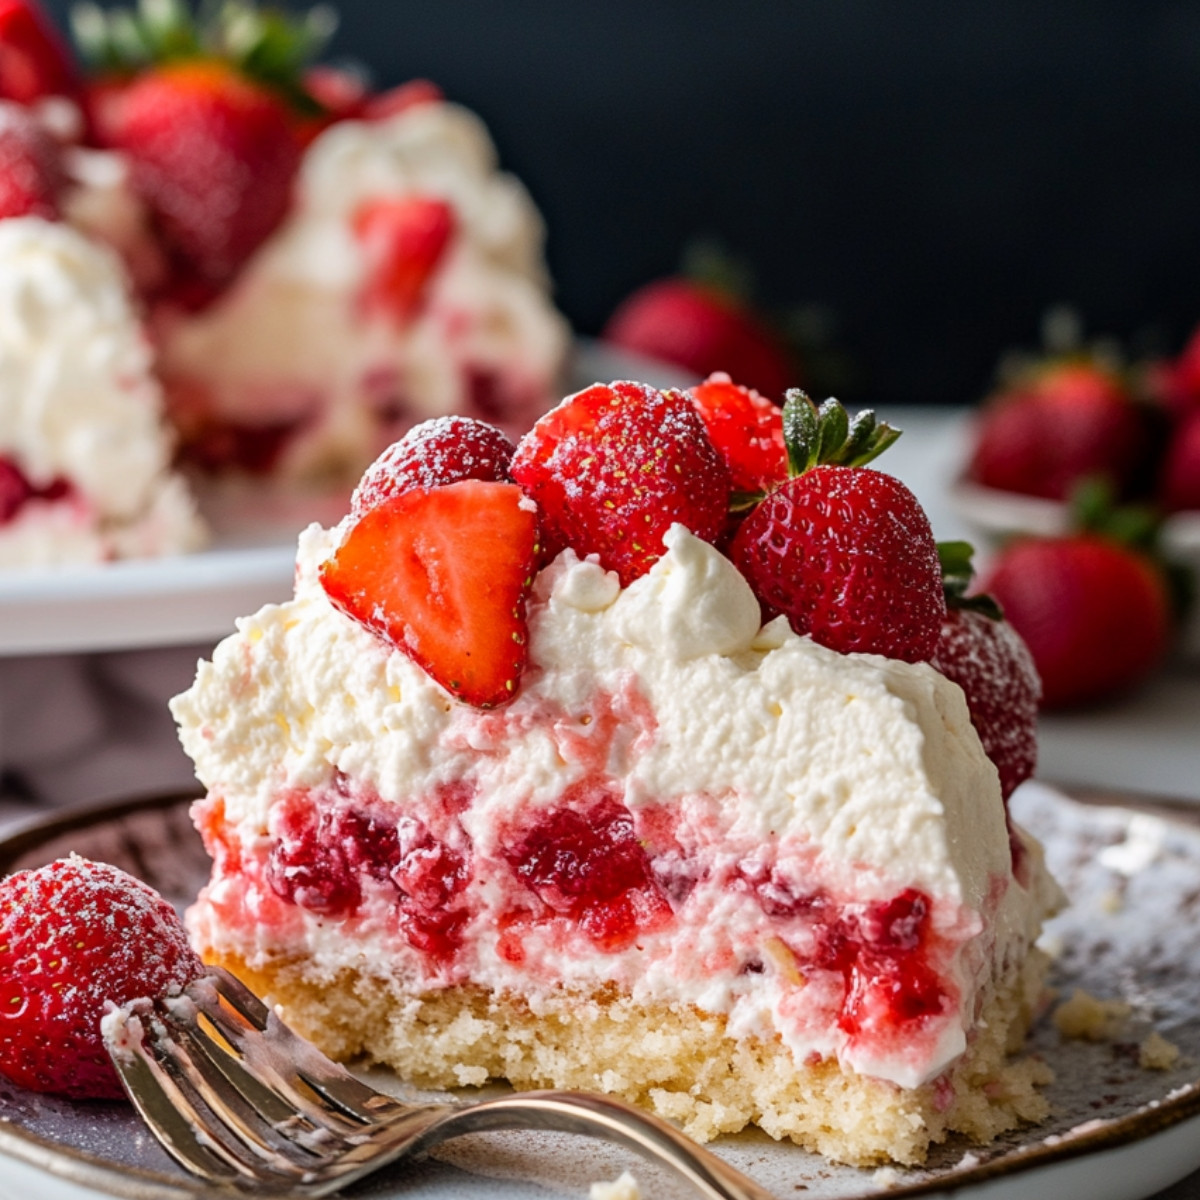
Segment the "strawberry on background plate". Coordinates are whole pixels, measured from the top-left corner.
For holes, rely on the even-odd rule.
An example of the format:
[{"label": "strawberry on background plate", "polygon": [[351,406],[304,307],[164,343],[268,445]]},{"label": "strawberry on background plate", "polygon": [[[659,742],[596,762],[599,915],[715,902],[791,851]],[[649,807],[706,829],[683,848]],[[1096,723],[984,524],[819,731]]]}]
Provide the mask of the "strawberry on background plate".
[{"label": "strawberry on background plate", "polygon": [[79,80],[75,65],[66,45],[42,9],[30,0],[0,0],[0,97],[26,105],[48,96],[76,96],[79,90]]},{"label": "strawberry on background plate", "polygon": [[767,614],[784,613],[795,631],[840,652],[869,652],[911,661],[927,661],[934,651],[946,610],[940,565],[929,520],[913,493],[894,477],[865,466],[899,437],[899,431],[879,421],[867,410],[851,420],[838,401],[828,400],[818,411],[805,394],[795,388],[789,392],[782,417],[791,477],[766,496],[744,521],[734,538],[729,554],[750,583]]},{"label": "strawberry on background plate", "polygon": [[715,542],[725,526],[731,491],[729,473],[706,431],[704,421],[688,396],[678,391],[661,392],[642,383],[621,381],[595,385],[569,397],[540,419],[519,443],[511,467],[512,477],[537,504],[546,538],[546,559],[569,545],[581,558],[595,553],[604,567],[617,573],[624,587],[643,574],[664,554],[663,535],[677,521],[703,540]]},{"label": "strawberry on background plate", "polygon": [[1152,514],[1139,510],[1111,510],[1103,488],[1084,488],[1075,499],[1078,531],[1051,538],[1026,538],[1013,541],[998,551],[980,586],[995,598],[1030,650],[1043,684],[1042,706],[1051,710],[1099,703],[1128,692],[1144,681],[1162,663],[1170,643],[1178,601],[1175,586],[1178,578],[1153,552],[1156,524]]},{"label": "strawberry on background plate", "polygon": [[1067,498],[1075,484],[1088,476],[1104,476],[1119,495],[1130,495],[1146,468],[1152,445],[1146,418],[1121,372],[1088,357],[1073,356],[1043,362],[1023,374],[989,400],[977,417],[974,446],[967,470],[968,478],[988,488],[1059,500]]},{"label": "strawberry on background plate", "polygon": [[189,943],[183,925],[172,907],[149,887],[119,869],[72,855],[42,868],[16,873],[0,882],[0,1074],[21,1087],[81,1099],[123,1097],[124,1093],[102,1041],[100,1023],[110,1004],[121,1006],[139,998],[172,995],[205,970]]},{"label": "strawberry on background plate", "polygon": [[64,183],[59,147],[29,110],[9,101],[0,101],[0,218],[28,216],[56,219],[59,214],[59,195]]},{"label": "strawberry on background plate", "polygon": [[320,582],[333,604],[392,648],[400,650],[457,699],[477,707],[495,707],[514,698],[527,656],[526,600],[535,569],[538,530],[536,509],[514,484],[465,479],[439,486],[419,487],[386,496],[352,523],[332,557],[321,566]]},{"label": "strawberry on background plate", "polygon": [[714,245],[700,244],[690,247],[679,275],[651,281],[635,290],[614,309],[601,334],[603,339],[630,351],[675,364],[702,378],[721,371],[780,405],[785,391],[800,375],[788,344],[749,299],[749,273],[745,266]]},{"label": "strawberry on background plate", "polygon": [[997,767],[1005,801],[1021,782],[1033,775],[1037,761],[1037,716],[1041,691],[1040,679],[1031,653],[994,598],[984,593],[967,594],[973,577],[972,547],[966,542],[947,542],[937,545],[942,568],[947,611],[930,665],[962,687],[972,720],[986,754]]}]

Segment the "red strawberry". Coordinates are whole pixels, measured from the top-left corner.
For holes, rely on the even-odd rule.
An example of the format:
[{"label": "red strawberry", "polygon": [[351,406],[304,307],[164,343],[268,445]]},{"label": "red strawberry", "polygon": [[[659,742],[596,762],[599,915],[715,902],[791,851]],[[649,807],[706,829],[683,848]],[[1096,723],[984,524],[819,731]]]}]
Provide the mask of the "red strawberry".
[{"label": "red strawberry", "polygon": [[1168,412],[1179,418],[1190,412],[1200,410],[1200,326],[1192,334],[1184,348],[1177,358],[1151,364],[1149,371],[1149,387],[1154,396]]},{"label": "red strawberry", "polygon": [[362,116],[368,120],[383,120],[423,105],[439,102],[444,98],[443,91],[435,84],[425,79],[414,79],[371,97],[365,103]]},{"label": "red strawberry", "polygon": [[74,96],[78,89],[77,74],[67,48],[41,9],[29,0],[0,0],[0,97],[28,105],[43,97],[57,95]]},{"label": "red strawberry", "polygon": [[357,517],[392,496],[416,488],[432,488],[466,479],[499,482],[511,482],[508,468],[514,452],[513,444],[500,430],[482,421],[460,416],[447,416],[429,420],[417,425],[380,455],[364,474],[352,496],[351,511]]},{"label": "red strawberry", "polygon": [[58,197],[63,181],[58,148],[53,140],[27,110],[13,103],[0,101],[0,218],[32,215],[50,219],[58,218]]},{"label": "red strawberry", "polygon": [[1063,500],[1079,480],[1089,476],[1105,476],[1119,493],[1127,493],[1148,453],[1148,431],[1125,383],[1113,372],[1086,360],[1067,360],[1046,365],[1013,388],[995,397],[979,416],[974,449],[967,472],[970,478],[986,487]]},{"label": "red strawberry", "polygon": [[1001,604],[1008,619],[1028,645],[1043,683],[1043,707],[1058,708],[1095,702],[1123,693],[1143,680],[1163,660],[1171,631],[1171,604],[1165,577],[1147,556],[1095,532],[1082,532],[1049,539],[1030,539],[1012,543],[999,553],[981,586]]},{"label": "red strawberry", "polygon": [[275,230],[290,205],[293,180],[300,161],[300,146],[287,105],[272,91],[241,74],[236,68],[216,60],[194,59],[153,68],[134,81],[113,106],[106,140],[129,156],[133,183],[154,213],[171,249],[200,286],[215,290],[228,282],[245,260]]},{"label": "red strawberry", "polygon": [[787,478],[787,455],[783,436],[782,415],[779,407],[752,389],[733,383],[728,373],[715,373],[688,392],[699,411],[711,440],[725,462],[730,474],[732,491],[743,493],[758,493],[769,491]]},{"label": "red strawberry", "polygon": [[718,290],[680,277],[654,281],[637,290],[617,307],[603,330],[604,339],[634,352],[674,363],[703,378],[722,370],[770,398],[780,398],[796,374],[788,355],[773,334],[744,307]]},{"label": "red strawberry", "polygon": [[120,1006],[140,997],[165,995],[178,990],[203,972],[203,965],[189,946],[184,928],[172,907],[149,887],[115,867],[72,856],[39,869],[21,872],[0,881],[0,1073],[21,1087],[79,1098],[118,1098],[124,1094],[101,1039],[100,1022],[110,1002]]},{"label": "red strawberry", "polygon": [[993,598],[984,594],[965,595],[973,574],[970,545],[959,541],[938,545],[943,570],[947,612],[930,664],[962,688],[973,724],[987,755],[997,768],[1005,801],[1020,783],[1033,775],[1037,760],[1037,713],[1042,686],[1030,651]]},{"label": "red strawberry", "polygon": [[1166,511],[1200,510],[1200,406],[1196,410],[1182,417],[1173,433],[1161,471],[1159,486],[1159,500]]},{"label": "red strawberry", "polygon": [[534,570],[537,547],[537,514],[516,485],[467,479],[440,487],[417,488],[391,496],[367,511],[352,525],[334,555],[321,566],[320,581],[333,604],[422,667],[434,680],[464,702],[477,707],[492,707],[512,700],[527,657],[525,603]]},{"label": "red strawberry", "polygon": [[593,386],[570,397],[540,419],[519,443],[511,467],[512,476],[537,503],[546,534],[553,547],[571,546],[581,558],[594,553],[605,568],[617,572],[624,586],[644,573],[664,554],[663,535],[677,521],[701,539],[714,542],[722,530],[728,509],[730,489],[728,473],[708,436],[699,414],[687,396],[677,391],[660,392],[644,384],[623,381]]},{"label": "red strawberry", "polygon": [[744,520],[729,551],[767,611],[785,613],[795,631],[840,652],[868,652],[911,661],[927,660],[935,649],[945,611],[940,565],[928,518],[910,490],[896,478],[863,466],[900,435],[865,411],[852,424],[837,401],[827,401],[818,413],[803,392],[791,390],[783,413],[792,477],[772,492]]},{"label": "red strawberry", "polygon": [[449,204],[436,198],[411,194],[406,196],[371,200],[364,203],[354,216],[354,231],[363,247],[367,262],[367,274],[362,293],[362,302],[367,312],[382,312],[399,324],[409,323],[420,311],[430,280],[443,258],[455,229],[455,214]]}]

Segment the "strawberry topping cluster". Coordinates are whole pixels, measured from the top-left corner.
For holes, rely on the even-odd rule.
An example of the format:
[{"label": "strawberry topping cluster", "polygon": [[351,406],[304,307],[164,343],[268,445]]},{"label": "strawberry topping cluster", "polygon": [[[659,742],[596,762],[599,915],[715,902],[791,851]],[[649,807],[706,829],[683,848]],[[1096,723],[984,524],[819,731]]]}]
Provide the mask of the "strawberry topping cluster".
[{"label": "strawberry topping cluster", "polygon": [[[767,619],[783,614],[794,631],[839,652],[873,653],[912,662],[933,661],[980,699],[970,706],[977,726],[996,731],[988,745],[1004,777],[1005,795],[1032,771],[1037,685],[1012,629],[992,615],[986,624],[948,613],[943,570],[928,519],[913,493],[896,478],[867,465],[900,435],[868,411],[852,418],[832,399],[818,409],[802,391],[791,390],[783,409],[719,373],[686,393],[625,381],[594,385],[566,399],[537,422],[514,448],[500,431],[477,419],[445,418],[419,426],[387,450],[368,470],[355,493],[338,547],[320,569],[320,582],[333,605],[411,659],[458,700],[481,709],[502,705],[516,697],[528,657],[527,605],[536,571],[567,548],[615,573],[624,587],[646,573],[665,552],[663,536],[675,522],[727,553],[749,582]],[[1010,669],[1023,702],[1009,705]],[[986,671],[967,665],[977,658],[991,663]]]},{"label": "strawberry topping cluster", "polygon": [[124,1094],[101,1037],[100,1022],[110,1006],[122,1006],[138,998],[164,996],[178,991],[204,971],[173,908],[149,887],[119,869],[73,855],[38,869],[20,872],[0,881],[0,1074],[21,1087],[81,1099],[121,1098]]}]

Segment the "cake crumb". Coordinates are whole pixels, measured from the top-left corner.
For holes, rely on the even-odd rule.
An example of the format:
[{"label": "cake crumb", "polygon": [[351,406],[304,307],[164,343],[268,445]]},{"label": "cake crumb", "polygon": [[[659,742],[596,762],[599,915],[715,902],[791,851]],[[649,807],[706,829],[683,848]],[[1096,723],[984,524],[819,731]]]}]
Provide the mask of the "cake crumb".
[{"label": "cake crumb", "polygon": [[641,1190],[636,1179],[629,1171],[625,1171],[614,1181],[600,1181],[591,1183],[589,1191],[589,1200],[641,1200]]},{"label": "cake crumb", "polygon": [[1178,1046],[1166,1039],[1156,1031],[1152,1031],[1138,1046],[1138,1060],[1141,1067],[1147,1070],[1170,1070],[1181,1056]]},{"label": "cake crumb", "polygon": [[1100,899],[1100,907],[1103,912],[1108,915],[1114,915],[1122,910],[1124,904],[1124,900],[1122,896],[1118,891],[1110,889],[1104,893]]},{"label": "cake crumb", "polygon": [[872,1177],[873,1184],[882,1189],[892,1189],[898,1187],[901,1182],[901,1175],[894,1167],[884,1166],[875,1170]]},{"label": "cake crumb", "polygon": [[1100,999],[1081,989],[1075,989],[1070,998],[1058,1006],[1053,1015],[1054,1024],[1060,1034],[1065,1038],[1099,1042],[1111,1040],[1118,1036],[1125,1021],[1131,1013],[1131,1006],[1123,1001]]}]

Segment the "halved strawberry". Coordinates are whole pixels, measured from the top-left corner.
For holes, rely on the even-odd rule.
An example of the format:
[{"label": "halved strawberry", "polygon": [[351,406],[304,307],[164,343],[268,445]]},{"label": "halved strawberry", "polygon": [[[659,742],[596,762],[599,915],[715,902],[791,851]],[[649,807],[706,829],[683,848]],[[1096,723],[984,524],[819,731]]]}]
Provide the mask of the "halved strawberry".
[{"label": "halved strawberry", "polygon": [[367,200],[355,213],[353,227],[367,258],[367,274],[361,295],[364,308],[369,312],[382,312],[398,323],[405,324],[416,316],[422,306],[429,282],[441,261],[455,230],[455,213],[446,201],[433,197],[412,194],[404,196]]},{"label": "halved strawberry", "polygon": [[320,569],[321,584],[334,605],[396,649],[405,653],[456,698],[476,707],[494,707],[513,699],[527,658],[526,599],[534,573],[537,548],[537,511],[514,484],[465,480],[440,487],[418,488],[388,498],[366,511],[350,529],[334,555]]},{"label": "halved strawberry", "polygon": [[430,80],[419,79],[410,80],[368,98],[364,104],[362,115],[365,120],[383,120],[423,105],[439,102],[445,98],[442,89]]}]

